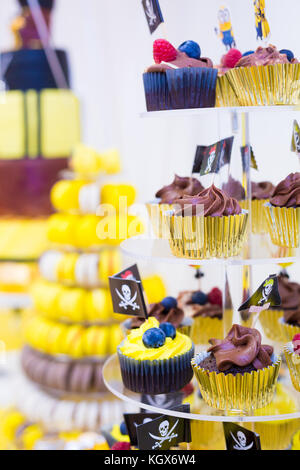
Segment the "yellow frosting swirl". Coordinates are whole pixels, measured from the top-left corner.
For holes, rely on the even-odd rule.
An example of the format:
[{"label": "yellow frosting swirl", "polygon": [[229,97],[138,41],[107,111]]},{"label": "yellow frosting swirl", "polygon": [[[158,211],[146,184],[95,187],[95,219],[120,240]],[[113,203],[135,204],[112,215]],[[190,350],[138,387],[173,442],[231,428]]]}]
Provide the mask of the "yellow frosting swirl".
[{"label": "yellow frosting swirl", "polygon": [[167,337],[164,346],[157,348],[148,348],[144,346],[142,338],[145,331],[151,328],[159,328],[159,322],[155,317],[151,317],[146,321],[144,322],[140,328],[132,330],[131,332],[119,347],[120,352],[128,357],[140,360],[153,360],[155,359],[160,360],[167,359],[184,354],[191,350],[193,344],[190,338],[176,331],[176,337],[173,339]]}]

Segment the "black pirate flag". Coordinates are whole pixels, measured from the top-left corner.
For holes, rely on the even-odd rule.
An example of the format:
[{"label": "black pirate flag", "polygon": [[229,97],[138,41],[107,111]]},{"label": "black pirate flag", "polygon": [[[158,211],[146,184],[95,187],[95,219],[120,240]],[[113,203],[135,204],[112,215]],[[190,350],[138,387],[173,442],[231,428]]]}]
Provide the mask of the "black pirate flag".
[{"label": "black pirate flag", "polygon": [[[196,151],[196,156],[201,165],[200,170],[200,176],[207,174],[212,173],[218,173],[221,167],[225,165],[230,163],[233,142],[234,136],[221,140],[207,147],[198,146],[198,156]],[[196,161],[195,164],[196,167]]]},{"label": "black pirate flag", "polygon": [[270,275],[259,287],[250,298],[249,298],[239,307],[238,311],[249,309],[250,312],[259,312],[268,308],[271,306],[278,306],[281,304],[281,300],[278,288],[278,279],[277,275]]},{"label": "black pirate flag", "polygon": [[196,149],[196,152],[193,165],[192,172],[193,173],[200,173],[202,163],[204,155],[205,149],[206,151],[206,146],[198,145]]},{"label": "black pirate flag", "polygon": [[136,446],[138,445],[137,434],[137,426],[148,423],[149,422],[160,417],[161,415],[157,413],[150,413],[142,412],[140,413],[125,413],[124,416],[124,420],[126,424],[127,429],[130,440],[130,442],[132,446]]},{"label": "black pirate flag", "polygon": [[[137,434],[138,448],[141,450],[167,450],[183,442],[191,442],[190,420],[176,417],[164,415],[143,424],[136,426]],[[182,412],[189,413],[190,409],[189,405],[182,405],[176,408],[176,410]]]},{"label": "black pirate flag", "polygon": [[227,422],[229,423],[223,423],[223,426],[227,450],[234,451],[232,450],[245,451],[261,450],[260,438],[258,434],[240,426],[234,423]]},{"label": "black pirate flag", "polygon": [[113,310],[115,313],[138,316],[147,318],[147,309],[144,297],[142,284],[137,266],[135,265],[109,278],[109,283],[113,306]]},{"label": "black pirate flag", "polygon": [[256,160],[252,146],[247,145],[242,147],[241,147],[242,167],[244,172],[247,172],[249,169],[248,158],[248,154],[250,150],[250,167],[256,170],[258,170],[258,166]]},{"label": "black pirate flag", "polygon": [[293,125],[293,132],[292,139],[291,150],[297,154],[300,158],[300,130],[299,125],[296,120],[294,120]]},{"label": "black pirate flag", "polygon": [[164,21],[160,7],[159,2],[159,0],[142,0],[142,4],[145,14],[149,28],[151,34],[155,31],[160,24],[164,22]]}]

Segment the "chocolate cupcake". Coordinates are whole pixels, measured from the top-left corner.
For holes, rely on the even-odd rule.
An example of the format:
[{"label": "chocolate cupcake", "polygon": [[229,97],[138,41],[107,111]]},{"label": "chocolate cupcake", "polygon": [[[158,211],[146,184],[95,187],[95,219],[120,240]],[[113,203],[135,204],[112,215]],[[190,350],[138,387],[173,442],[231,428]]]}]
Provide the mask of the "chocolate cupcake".
[{"label": "chocolate cupcake", "polygon": [[207,352],[198,353],[192,360],[192,364],[200,389],[203,398],[209,405],[219,409],[248,411],[263,407],[269,404],[273,397],[276,381],[280,366],[280,359],[274,356],[272,346],[261,344],[261,336],[258,330],[234,324],[224,340],[210,339],[211,346]]},{"label": "chocolate cupcake", "polygon": [[300,283],[290,281],[288,275],[282,272],[278,277],[278,286],[281,299],[281,304],[279,308],[270,309],[270,314],[273,314],[273,323],[269,325],[270,327],[270,337],[274,336],[276,327],[277,331],[277,336],[280,335],[280,342],[291,341],[294,336],[300,332]]},{"label": "chocolate cupcake", "polygon": [[177,209],[171,212],[164,214],[164,219],[168,225],[170,232],[169,241],[172,253],[176,256],[193,259],[202,259],[214,257],[229,257],[239,254],[242,249],[248,217],[248,213],[242,210],[237,200],[228,196],[225,192],[213,185],[194,196],[184,196],[173,201]]},{"label": "chocolate cupcake", "polygon": [[292,64],[288,59],[286,54],[280,53],[275,46],[270,45],[266,48],[260,47],[253,53],[242,57],[237,63],[234,68],[228,71],[225,75],[229,82],[241,106],[278,105],[294,105],[300,103],[299,83],[300,73],[300,64],[294,59]]},{"label": "chocolate cupcake", "polygon": [[168,238],[168,232],[167,227],[163,225],[163,212],[173,209],[172,208],[173,201],[185,195],[189,195],[191,196],[197,194],[204,189],[198,179],[191,177],[181,177],[175,174],[173,182],[169,185],[165,186],[156,192],[155,196],[157,200],[146,204],[152,227],[156,236],[160,238]]},{"label": "chocolate cupcake", "polygon": [[300,204],[300,172],[290,174],[275,187],[273,194],[269,202],[265,204],[265,212],[267,219],[268,229],[272,242],[276,245],[291,248],[297,248],[299,244]]},{"label": "chocolate cupcake", "polygon": [[[177,300],[172,297],[165,297],[161,302],[150,304],[148,310],[148,317],[154,317],[158,320],[159,324],[166,323],[166,322],[170,323],[175,327],[178,332],[185,334],[189,336],[191,330],[192,320],[189,318],[185,318],[184,311],[178,307]],[[126,336],[131,330],[139,328],[145,321],[145,318],[136,316],[126,320],[122,324],[123,330]]]},{"label": "chocolate cupcake", "polygon": [[[215,93],[217,77],[217,72],[214,68],[211,60],[204,57],[200,57],[201,53],[199,46],[193,41],[187,41],[176,49],[167,41],[163,39],[158,39],[154,42],[153,49],[155,64],[148,67],[143,75],[147,110],[150,111],[207,107],[214,107],[215,103]],[[186,43],[194,43],[190,46],[186,47]]]},{"label": "chocolate cupcake", "polygon": [[[183,311],[185,315],[193,320],[191,331],[191,337],[195,344],[208,344],[209,338],[221,336],[223,332],[223,318],[222,295],[221,290],[215,287],[207,294],[201,291],[184,291],[179,293],[177,300],[178,305]],[[233,308],[226,310],[226,320],[230,325],[232,322]]]}]

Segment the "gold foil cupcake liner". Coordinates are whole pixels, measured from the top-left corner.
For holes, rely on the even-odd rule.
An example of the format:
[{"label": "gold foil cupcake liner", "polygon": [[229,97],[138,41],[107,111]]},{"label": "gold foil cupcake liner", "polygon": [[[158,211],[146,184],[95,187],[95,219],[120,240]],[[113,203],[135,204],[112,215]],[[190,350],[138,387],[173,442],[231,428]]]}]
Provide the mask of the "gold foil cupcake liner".
[{"label": "gold foil cupcake liner", "polygon": [[224,107],[239,106],[239,102],[234,90],[233,89],[225,73],[224,75],[220,76],[217,79],[216,94],[216,107]]},{"label": "gold foil cupcake liner", "polygon": [[200,391],[204,400],[208,405],[221,410],[248,412],[268,405],[272,400],[274,393],[276,382],[280,367],[281,359],[276,357],[273,364],[263,369],[242,374],[238,373],[237,375],[211,372],[197,365],[210,354],[206,352],[201,352],[192,359],[192,366],[199,385]]},{"label": "gold foil cupcake liner", "polygon": [[[222,338],[224,335],[224,330],[227,331],[229,330],[232,324],[233,310],[228,309],[225,313],[225,319],[227,320],[221,319],[202,316],[194,317],[192,326],[191,331],[191,337],[192,341],[196,344],[208,344],[210,338]],[[226,321],[226,327],[224,328],[224,321]]]},{"label": "gold foil cupcake liner", "polygon": [[290,374],[291,380],[294,387],[299,393],[300,391],[300,355],[294,353],[292,344],[291,342],[284,346],[284,352],[286,360]]},{"label": "gold foil cupcake liner", "polygon": [[278,323],[280,318],[284,315],[282,310],[268,309],[261,312],[259,316],[259,320],[262,327],[265,335],[271,340],[279,342],[285,342],[285,335],[282,330]]},{"label": "gold foil cupcake liner", "polygon": [[296,105],[300,103],[300,64],[274,64],[274,65],[242,67],[237,67],[229,70],[226,74],[228,81],[236,95],[240,106],[284,105]]},{"label": "gold foil cupcake liner", "polygon": [[148,213],[150,221],[155,237],[162,239],[168,238],[168,232],[169,234],[168,226],[164,224],[163,216],[164,212],[168,211],[172,209],[172,204],[160,204],[155,202],[146,203],[146,206]]},{"label": "gold foil cupcake liner", "polygon": [[176,256],[189,259],[224,258],[238,255],[241,251],[243,247],[247,225],[248,217],[248,213],[245,211],[238,215],[217,217],[205,216],[176,216],[170,212],[164,213],[163,218],[169,229],[169,242],[172,253]]},{"label": "gold foil cupcake liner", "polygon": [[[289,419],[291,420],[258,422],[254,423],[254,430],[260,437],[261,444],[262,450],[283,450],[287,449],[291,441],[293,435],[296,430],[299,429],[300,423],[300,419]],[[252,423],[244,423],[243,425],[248,429],[252,431],[253,430]]]},{"label": "gold foil cupcake liner", "polygon": [[[264,205],[270,200],[267,199],[260,200],[251,200],[251,227],[252,233],[257,234],[262,234],[268,232],[268,228],[265,211]],[[239,201],[240,206],[244,209],[248,210],[248,200]]]},{"label": "gold foil cupcake liner", "polygon": [[279,207],[273,206],[269,203],[266,203],[264,207],[265,208],[265,212],[269,234],[273,243],[278,246],[292,248],[297,248],[299,245],[299,235],[300,213],[300,207],[294,208]]},{"label": "gold foil cupcake liner", "polygon": [[289,324],[285,322],[283,317],[280,317],[278,321],[278,325],[281,332],[281,334],[284,339],[284,341],[292,341],[292,340],[295,335],[300,333],[300,326],[297,326]]}]

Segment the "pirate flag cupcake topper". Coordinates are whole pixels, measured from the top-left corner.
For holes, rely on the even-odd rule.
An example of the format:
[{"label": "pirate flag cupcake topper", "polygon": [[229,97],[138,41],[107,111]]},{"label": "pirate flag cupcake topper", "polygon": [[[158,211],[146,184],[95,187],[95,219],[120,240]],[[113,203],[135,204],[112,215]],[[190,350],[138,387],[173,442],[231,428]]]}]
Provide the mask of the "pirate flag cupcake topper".
[{"label": "pirate flag cupcake topper", "polygon": [[147,308],[144,296],[142,284],[137,265],[134,265],[109,278],[109,282],[113,306],[113,311],[120,314],[131,315],[148,318]]},{"label": "pirate flag cupcake topper", "polygon": [[257,313],[256,317],[253,321],[253,327],[261,311],[266,310],[271,306],[278,306],[281,304],[281,300],[278,287],[278,278],[275,274],[269,276],[259,287],[250,298],[249,298],[239,307],[238,311],[241,311],[249,309],[249,313]]},{"label": "pirate flag cupcake topper", "polygon": [[218,173],[221,168],[225,165],[230,163],[231,156],[234,137],[232,136],[221,140],[211,145],[207,146],[197,146],[192,171],[192,173],[198,173],[202,176],[211,173]]},{"label": "pirate flag cupcake topper", "polygon": [[164,22],[164,21],[159,3],[159,0],[142,0],[142,4],[145,14],[146,18],[149,28],[151,34],[157,29],[160,24]]}]

